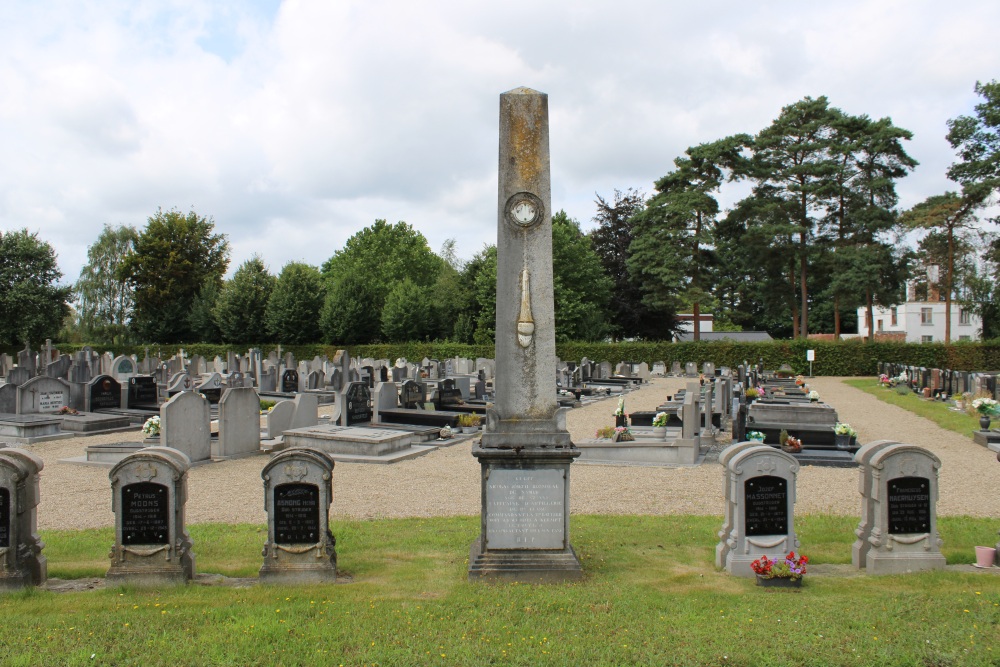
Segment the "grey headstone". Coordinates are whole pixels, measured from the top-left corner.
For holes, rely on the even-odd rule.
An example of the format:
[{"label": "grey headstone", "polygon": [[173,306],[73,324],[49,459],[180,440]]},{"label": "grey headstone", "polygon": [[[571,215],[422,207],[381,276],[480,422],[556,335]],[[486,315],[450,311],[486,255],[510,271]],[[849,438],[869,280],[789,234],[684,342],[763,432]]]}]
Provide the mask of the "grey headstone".
[{"label": "grey headstone", "polygon": [[253,388],[227,388],[219,401],[219,437],[213,444],[212,458],[228,458],[246,456],[260,452],[260,398]]},{"label": "grey headstone", "polygon": [[205,461],[211,458],[210,419],[210,409],[208,400],[197,392],[185,391],[176,394],[161,406],[161,433],[160,440],[162,445],[181,451],[193,462]]}]

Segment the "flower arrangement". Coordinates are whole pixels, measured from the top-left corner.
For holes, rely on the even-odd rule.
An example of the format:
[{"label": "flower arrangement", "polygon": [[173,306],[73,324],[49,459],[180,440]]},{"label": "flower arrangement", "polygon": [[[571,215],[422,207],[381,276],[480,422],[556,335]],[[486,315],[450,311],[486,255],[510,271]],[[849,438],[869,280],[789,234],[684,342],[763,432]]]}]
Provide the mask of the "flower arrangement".
[{"label": "flower arrangement", "polygon": [[600,439],[612,439],[614,435],[615,431],[615,427],[608,426],[597,429],[595,434],[595,438]]},{"label": "flower arrangement", "polygon": [[624,396],[619,397],[617,408],[614,414],[615,417],[622,416],[627,416],[625,412],[624,407],[625,401]]},{"label": "flower arrangement", "polygon": [[668,416],[666,412],[658,412],[654,417],[652,424],[653,427],[666,427],[668,419]]},{"label": "flower arrangement", "polygon": [[77,410],[67,406],[62,406],[55,414],[62,415],[78,415],[79,413]]},{"label": "flower arrangement", "polygon": [[800,553],[797,557],[793,550],[782,560],[771,559],[764,555],[751,563],[751,567],[757,576],[765,579],[784,578],[795,580],[800,579],[806,574],[808,558]]},{"label": "flower arrangement", "polygon": [[996,416],[998,411],[998,402],[992,398],[984,397],[973,399],[972,404],[972,408],[982,416]]},{"label": "flower arrangement", "polygon": [[757,399],[760,395],[759,390],[753,387],[750,387],[745,390],[745,396],[748,400]]},{"label": "flower arrangement", "polygon": [[795,379],[795,384],[798,386],[802,386],[805,384],[805,380],[804,376],[800,375],[798,375]]},{"label": "flower arrangement", "polygon": [[818,401],[820,397],[818,392],[815,390],[813,390],[808,393],[808,397],[810,401]]},{"label": "flower arrangement", "polygon": [[882,387],[886,388],[890,388],[892,385],[892,380],[885,374],[881,374],[879,377],[878,382]]},{"label": "flower arrangement", "polygon": [[797,453],[802,451],[802,441],[794,436],[787,436],[785,443],[780,447],[785,451],[791,453]]},{"label": "flower arrangement", "polygon": [[635,439],[629,428],[623,426],[619,426],[614,428],[614,433],[611,439],[616,442],[627,442],[634,441]]},{"label": "flower arrangement", "polygon": [[458,418],[458,425],[465,428],[474,428],[480,426],[480,417],[478,414],[470,413],[463,413]]},{"label": "flower arrangement", "polygon": [[440,439],[445,439],[445,440],[453,438],[453,432],[450,426],[446,425],[440,429],[439,435]]},{"label": "flower arrangement", "polygon": [[160,430],[161,426],[160,422],[160,418],[157,414],[156,416],[149,417],[143,425],[141,431],[148,437],[156,437],[160,435]]},{"label": "flower arrangement", "polygon": [[857,437],[857,431],[848,423],[841,423],[839,422],[835,424],[834,429],[835,434],[840,435],[847,435],[853,437]]},{"label": "flower arrangement", "polygon": [[749,431],[746,435],[747,440],[751,441],[755,441],[764,442],[765,438],[765,434],[761,432],[757,431]]}]

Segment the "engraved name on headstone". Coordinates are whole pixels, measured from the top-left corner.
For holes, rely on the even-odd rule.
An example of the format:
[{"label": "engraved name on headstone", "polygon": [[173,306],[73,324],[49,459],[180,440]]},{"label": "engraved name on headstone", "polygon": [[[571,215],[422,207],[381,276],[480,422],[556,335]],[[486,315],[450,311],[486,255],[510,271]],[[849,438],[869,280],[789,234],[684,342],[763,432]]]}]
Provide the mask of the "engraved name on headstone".
[{"label": "engraved name on headstone", "polygon": [[927,478],[919,477],[904,477],[889,480],[887,485],[888,491],[888,506],[889,534],[920,534],[929,532],[931,507],[930,496],[930,482]]},{"label": "engraved name on headstone", "polygon": [[787,482],[784,478],[769,476],[759,476],[746,480],[744,490],[745,494],[744,505],[746,516],[746,536],[770,535],[784,535],[787,531]]},{"label": "engraved name on headstone", "polygon": [[141,482],[127,485],[122,488],[122,543],[126,545],[151,544],[167,544],[169,540],[169,517],[170,511],[168,490],[164,485],[152,482]]},{"label": "engraved name on headstone", "polygon": [[491,518],[486,531],[487,548],[493,549],[516,548],[537,549],[564,549],[564,507],[565,481],[562,471],[553,469],[544,470],[494,469],[486,484],[487,510]]},{"label": "engraved name on headstone", "polygon": [[319,540],[320,523],[319,510],[319,490],[316,484],[300,483],[278,484],[274,491],[274,506],[273,510],[275,541],[282,544],[316,544]]}]

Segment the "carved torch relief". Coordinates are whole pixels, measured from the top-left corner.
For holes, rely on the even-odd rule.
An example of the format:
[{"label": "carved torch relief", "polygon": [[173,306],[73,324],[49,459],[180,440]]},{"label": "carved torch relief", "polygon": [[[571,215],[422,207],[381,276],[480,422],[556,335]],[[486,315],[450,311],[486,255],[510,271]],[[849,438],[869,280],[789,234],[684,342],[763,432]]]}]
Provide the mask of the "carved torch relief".
[{"label": "carved torch relief", "polygon": [[523,268],[521,275],[521,305],[517,323],[517,332],[519,344],[524,348],[529,347],[532,343],[534,331],[534,324],[531,311],[530,299],[529,274],[527,268]]}]

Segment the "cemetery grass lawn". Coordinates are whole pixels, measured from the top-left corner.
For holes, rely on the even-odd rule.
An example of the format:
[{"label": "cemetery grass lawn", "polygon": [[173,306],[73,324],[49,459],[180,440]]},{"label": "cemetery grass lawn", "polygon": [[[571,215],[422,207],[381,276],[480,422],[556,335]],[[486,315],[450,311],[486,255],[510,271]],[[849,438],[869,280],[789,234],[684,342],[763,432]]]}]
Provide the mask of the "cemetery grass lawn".
[{"label": "cemetery grass lawn", "polygon": [[845,380],[845,384],[854,387],[872,395],[884,402],[900,407],[932,421],[941,427],[970,437],[973,431],[979,430],[978,416],[973,417],[965,413],[950,409],[951,403],[947,402],[928,400],[912,392],[902,395],[898,394],[894,388],[888,389],[879,386],[876,377]]},{"label": "cemetery grass lawn", "polygon": [[[587,575],[582,582],[561,585],[471,584],[466,580],[468,547],[478,532],[479,517],[333,522],[341,574],[350,583],[296,587],[196,585],[157,589],[116,588],[66,593],[32,590],[0,596],[0,663],[6,667],[34,665],[375,665],[987,665],[1000,663],[1000,576],[982,572],[943,572],[871,578],[829,563],[849,563],[855,517],[796,516],[796,527],[815,568],[800,590],[761,589],[751,580],[731,577],[714,569],[715,535],[722,517],[686,516],[572,516],[572,537]],[[255,576],[265,535],[260,525],[191,525],[198,571],[240,577]],[[51,577],[104,576],[112,531],[43,531]],[[973,546],[995,540],[994,520],[941,517],[940,526],[949,562],[965,561]]]}]

